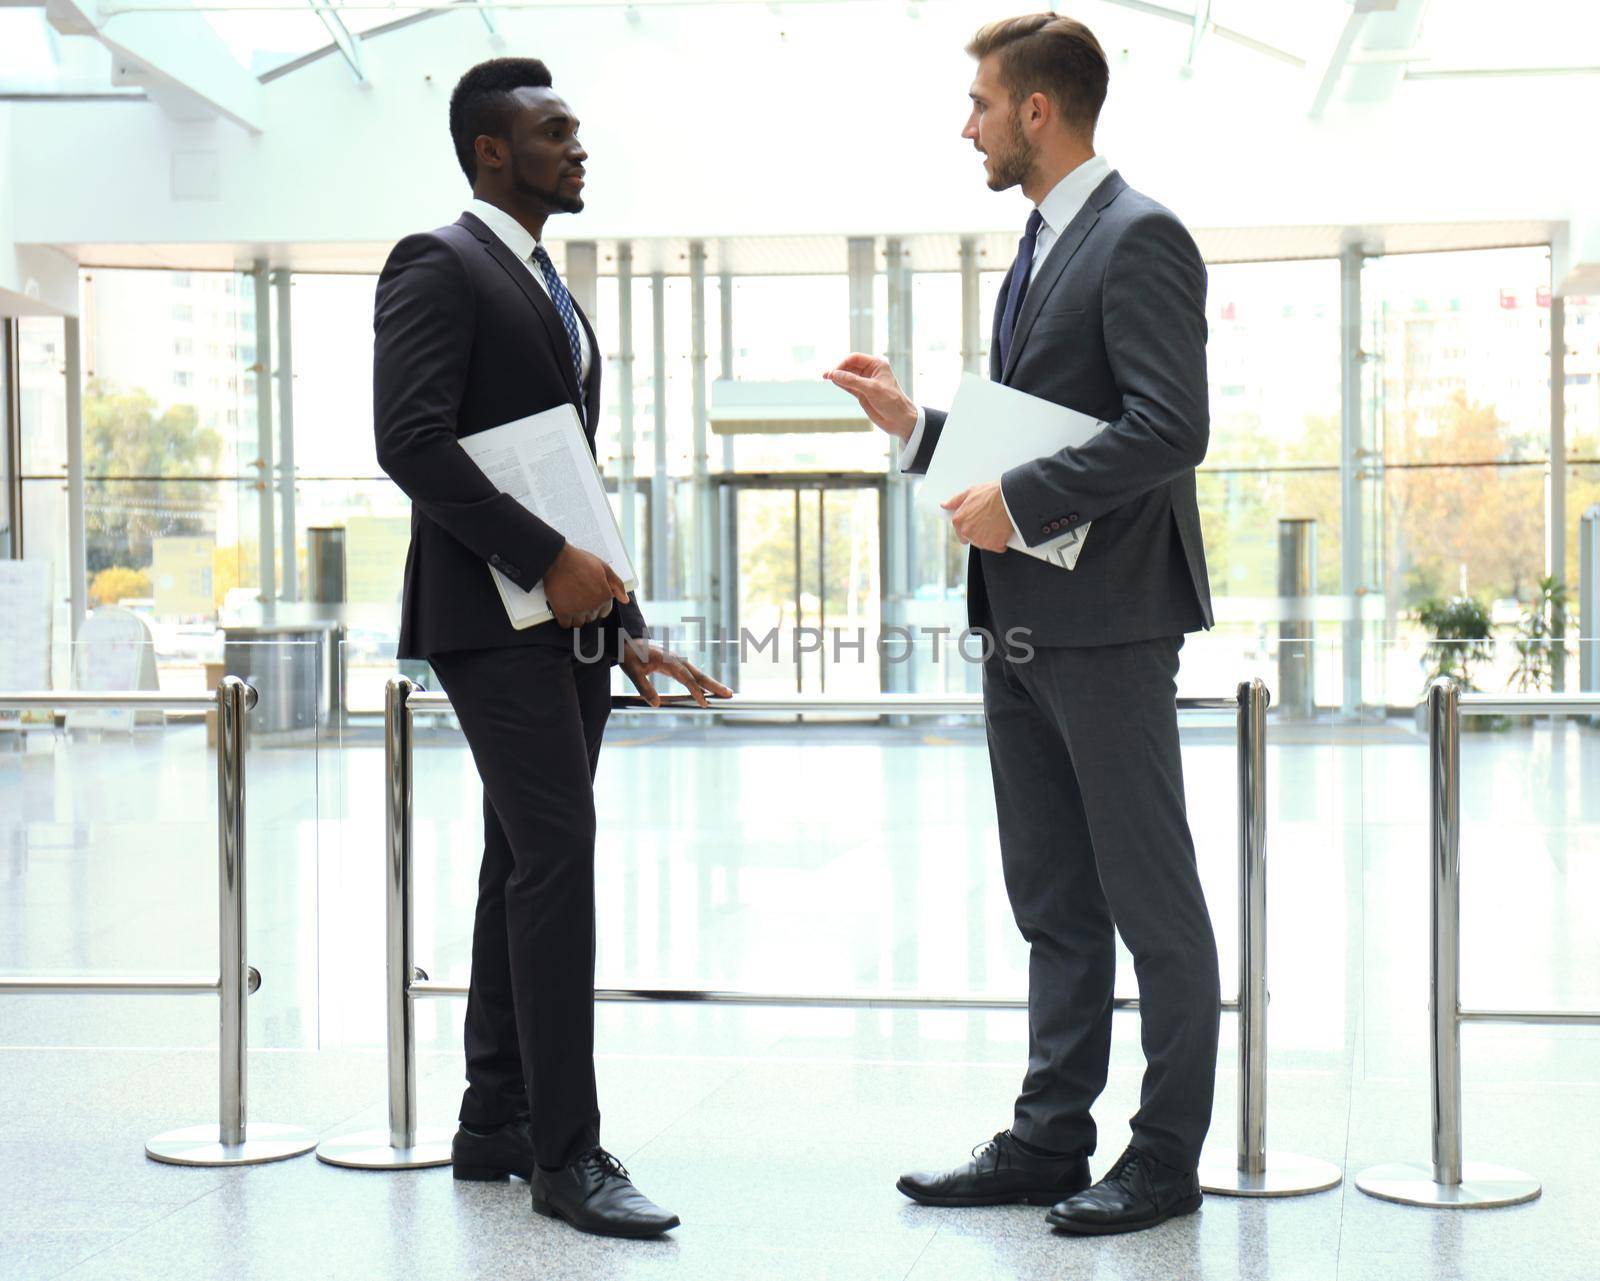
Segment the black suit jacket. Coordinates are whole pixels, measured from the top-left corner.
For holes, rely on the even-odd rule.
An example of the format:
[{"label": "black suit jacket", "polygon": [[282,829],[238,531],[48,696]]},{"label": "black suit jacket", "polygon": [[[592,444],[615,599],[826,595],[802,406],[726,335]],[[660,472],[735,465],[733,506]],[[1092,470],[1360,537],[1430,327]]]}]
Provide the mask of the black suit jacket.
[{"label": "black suit jacket", "polygon": [[[377,284],[375,309],[374,416],[378,462],[412,501],[411,540],[405,570],[398,657],[423,659],[435,652],[529,644],[572,645],[574,633],[551,622],[520,630],[511,627],[487,566],[496,567],[527,591],[539,582],[566,542],[561,534],[494,486],[458,444],[459,438],[567,403],[583,406],[591,452],[599,409],[601,351],[586,317],[577,309],[592,351],[588,385],[580,390],[559,313],[525,266],[478,218],[465,213],[454,225],[406,237],[392,251]],[[631,602],[591,629],[612,634],[619,624],[636,637],[647,633],[636,603]],[[583,653],[615,652],[614,637],[585,632]]]},{"label": "black suit jacket", "polygon": [[[1097,418],[1108,425],[1085,445],[1015,467],[999,478],[1006,503],[1023,539],[1032,547],[1084,522],[1093,522],[1075,569],[1068,572],[1017,551],[997,553],[970,549],[968,595],[970,626],[1027,627],[1034,646],[1100,646],[1178,635],[1212,626],[1213,616],[1196,493],[1196,468],[1205,457],[1209,436],[1205,319],[1206,271],[1199,250],[1178,217],[1110,173],[1055,241],[1024,296],[1005,366],[1000,363],[998,333],[1015,262],[997,301],[990,378]],[[925,473],[945,422],[944,413],[928,409],[924,437],[905,470]]]}]

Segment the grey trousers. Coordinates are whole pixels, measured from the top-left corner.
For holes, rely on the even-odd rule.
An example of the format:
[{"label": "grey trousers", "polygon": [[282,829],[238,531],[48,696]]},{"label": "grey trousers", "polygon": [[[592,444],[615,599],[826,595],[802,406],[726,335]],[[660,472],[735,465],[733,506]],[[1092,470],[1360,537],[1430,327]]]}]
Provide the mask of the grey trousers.
[{"label": "grey trousers", "polygon": [[1094,1152],[1097,1132],[1089,1110],[1106,1084],[1110,1051],[1116,931],[1132,953],[1141,1003],[1142,1043],[1147,1062],[1139,1109],[1131,1121],[1133,1145],[1172,1167],[1195,1170],[1211,1117],[1220,1013],[1218,959],[1186,814],[1174,689],[1182,637],[1095,648],[1036,648],[1028,661],[1011,662],[1002,646],[984,666],[984,704],[1005,881],[1017,925],[1029,945],[1029,1061],[1012,1128],[1023,1141],[1053,1150]]}]

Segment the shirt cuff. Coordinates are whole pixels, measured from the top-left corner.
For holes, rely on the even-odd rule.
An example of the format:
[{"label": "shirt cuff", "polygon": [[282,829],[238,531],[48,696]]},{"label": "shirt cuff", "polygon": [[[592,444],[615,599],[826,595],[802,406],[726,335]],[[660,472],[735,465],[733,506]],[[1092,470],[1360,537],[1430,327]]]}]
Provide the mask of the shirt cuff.
[{"label": "shirt cuff", "polygon": [[1025,550],[1027,546],[1021,534],[1020,529],[1005,498],[1002,484],[1000,491],[1002,505],[1012,526],[1012,532],[1007,541],[1007,547],[1020,550]]},{"label": "shirt cuff", "polygon": [[910,464],[915,460],[919,451],[926,424],[926,410],[919,405],[914,427],[909,437],[901,444],[898,454],[900,469],[905,472]]}]

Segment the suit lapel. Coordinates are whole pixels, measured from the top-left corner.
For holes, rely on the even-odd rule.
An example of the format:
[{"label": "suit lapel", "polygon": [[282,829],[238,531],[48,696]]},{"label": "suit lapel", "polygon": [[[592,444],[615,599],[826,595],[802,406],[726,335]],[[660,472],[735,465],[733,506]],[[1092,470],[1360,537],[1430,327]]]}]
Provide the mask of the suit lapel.
[{"label": "suit lapel", "polygon": [[1028,289],[1008,351],[1002,381],[1009,381],[1031,329],[1051,291],[1098,221],[1100,213],[1126,186],[1118,173],[1112,172],[1101,183],[1057,239]]},{"label": "suit lapel", "polygon": [[1012,264],[1008,268],[997,297],[992,325],[990,348],[991,365],[990,381],[1002,382],[1003,371],[1001,361],[1000,333],[1010,290],[1013,286],[1013,278],[1016,273],[1017,262],[1014,258]]},{"label": "suit lapel", "polygon": [[584,392],[585,425],[593,448],[596,429],[595,425],[598,415],[601,372],[602,363],[599,346],[593,328],[583,310],[574,298],[573,305],[576,316],[588,340],[590,356],[590,369]]},{"label": "suit lapel", "polygon": [[503,269],[528,300],[544,324],[557,355],[557,365],[561,370],[569,391],[575,402],[581,402],[582,394],[572,362],[570,344],[558,313],[546,292],[532,279],[530,267],[520,262],[505,244],[479,220],[470,214],[463,214],[459,222],[477,237],[487,252]]}]

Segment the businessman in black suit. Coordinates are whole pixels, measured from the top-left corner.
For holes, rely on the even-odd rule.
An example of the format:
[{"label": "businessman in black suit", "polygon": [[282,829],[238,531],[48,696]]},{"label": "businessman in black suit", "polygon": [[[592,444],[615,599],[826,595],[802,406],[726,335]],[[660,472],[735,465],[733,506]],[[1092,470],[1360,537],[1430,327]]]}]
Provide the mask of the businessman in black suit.
[{"label": "businessman in black suit", "polygon": [[[1212,624],[1194,476],[1208,443],[1204,262],[1175,215],[1130,187],[1093,149],[1094,127],[1107,90],[1107,59],[1089,28],[1069,18],[1042,13],[990,24],[967,49],[978,61],[965,136],[983,153],[992,190],[1021,186],[1034,208],[996,307],[990,378],[1106,422],[1097,436],[946,498],[956,534],[969,545],[968,622],[997,639],[983,670],[984,704],[1006,885],[1018,926],[1030,946],[1029,1063],[1011,1125],[955,1170],[902,1177],[904,1194],[933,1205],[1051,1204],[1048,1221],[1064,1232],[1094,1234],[1142,1229],[1200,1207],[1196,1167],[1211,1115],[1219,1021],[1219,964],[1186,816],[1174,688],[1183,636]],[[1093,1187],[1086,1162],[1097,1142],[1090,1108],[1107,1080],[1117,930],[1133,953],[1147,1066],[1129,1147]],[[925,473],[945,423],[944,414],[912,405],[881,358],[854,354],[828,377],[857,398],[872,421],[900,440],[902,469]],[[1093,523],[1071,572],[1019,551]]]},{"label": "businessman in black suit", "polygon": [[[581,212],[585,160],[576,119],[538,60],[504,57],[473,67],[456,86],[450,105],[451,137],[475,198],[456,224],[404,238],[393,250],[376,287],[374,423],[379,463],[412,500],[412,536],[406,567],[398,656],[428,659],[449,695],[483,782],[485,847],[479,883],[465,1033],[468,1084],[453,1149],[455,1178],[530,1180],[534,1210],[598,1235],[658,1236],[679,1222],[636,1190],[623,1167],[602,1146],[593,1060],[595,769],[610,705],[610,668],[614,657],[649,702],[659,701],[650,676],[658,671],[682,682],[700,704],[729,692],[682,659],[650,643],[640,610],[608,564],[578,547],[493,485],[459,445],[459,438],[567,403],[579,408],[593,450],[602,358],[594,334],[540,241],[549,215]],[[488,567],[493,566],[526,590],[542,583],[555,620],[521,630],[511,627]]]}]

